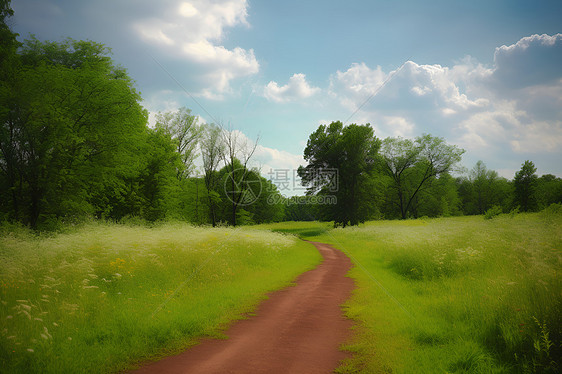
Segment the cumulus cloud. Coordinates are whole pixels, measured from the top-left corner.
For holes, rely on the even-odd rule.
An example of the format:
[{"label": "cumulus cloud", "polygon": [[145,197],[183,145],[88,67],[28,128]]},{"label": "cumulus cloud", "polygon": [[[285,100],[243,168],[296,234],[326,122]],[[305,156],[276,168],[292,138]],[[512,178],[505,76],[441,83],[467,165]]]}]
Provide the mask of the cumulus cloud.
[{"label": "cumulus cloud", "polygon": [[319,92],[319,88],[310,86],[310,85],[306,80],[306,75],[301,73],[299,74],[294,74],[286,85],[280,86],[274,81],[269,82],[264,89],[264,95],[268,100],[279,103],[308,98]]},{"label": "cumulus cloud", "polygon": [[508,46],[504,45],[495,49],[494,57],[495,69],[492,76],[493,82],[498,88],[507,89],[518,89],[538,85],[549,85],[558,82],[562,77],[562,34],[558,34],[551,36],[545,34],[541,35],[534,35],[522,38],[514,44]]},{"label": "cumulus cloud", "polygon": [[450,66],[418,64],[412,61],[406,62],[401,68],[386,72],[379,66],[370,69],[365,63],[353,64],[345,71],[338,71],[330,78],[330,94],[344,108],[352,112],[362,106],[351,122],[361,119],[372,124],[380,136],[415,136],[425,132],[446,137],[449,141],[464,147],[471,153],[494,160],[499,164],[510,162],[518,163],[526,158],[549,158],[543,155],[560,155],[562,143],[562,34],[550,35],[534,35],[523,38],[514,44],[496,48],[493,66],[485,66],[469,56]]},{"label": "cumulus cloud", "polygon": [[252,49],[244,49],[240,47],[229,49],[220,44],[227,28],[238,26],[249,26],[247,20],[247,0],[228,0],[213,2],[199,0],[190,2],[175,0],[162,3],[159,11],[151,17],[135,20],[132,24],[132,28],[142,40],[164,50],[169,55],[173,56],[177,59],[194,65],[199,73],[199,80],[204,87],[200,94],[210,98],[220,98],[231,89],[230,82],[235,79],[255,74],[259,71],[259,64]]},{"label": "cumulus cloud", "polygon": [[361,108],[362,117],[370,117],[369,121],[377,128],[382,136],[412,136],[421,125],[427,128],[423,131],[430,132],[431,128],[437,126],[437,122],[447,120],[467,113],[481,110],[490,104],[486,98],[471,98],[459,88],[455,79],[459,72],[440,65],[421,65],[409,60],[401,67],[389,72],[385,73],[380,66],[372,69],[365,64],[352,64],[348,70],[343,72],[339,71],[331,77],[330,88],[332,96],[338,99],[342,105],[352,111]]}]

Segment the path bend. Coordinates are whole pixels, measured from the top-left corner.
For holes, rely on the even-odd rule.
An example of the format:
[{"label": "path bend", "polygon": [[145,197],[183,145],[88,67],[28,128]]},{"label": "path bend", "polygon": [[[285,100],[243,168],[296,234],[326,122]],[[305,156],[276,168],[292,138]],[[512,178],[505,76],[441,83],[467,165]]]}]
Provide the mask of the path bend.
[{"label": "path bend", "polygon": [[353,280],[346,276],[352,265],[348,257],[342,252],[326,244],[311,241],[321,253],[323,260],[318,267],[302,274],[296,279],[295,286],[271,293],[268,298],[258,306],[255,316],[236,322],[225,333],[229,338],[225,340],[205,339],[199,344],[178,355],[169,357],[142,367],[132,373],[140,374],[149,373],[189,374],[241,373],[266,373],[270,374],[285,373],[297,374],[330,373],[350,354],[340,351],[339,346],[351,337],[352,321],[344,317],[341,306],[349,297],[354,286]]}]

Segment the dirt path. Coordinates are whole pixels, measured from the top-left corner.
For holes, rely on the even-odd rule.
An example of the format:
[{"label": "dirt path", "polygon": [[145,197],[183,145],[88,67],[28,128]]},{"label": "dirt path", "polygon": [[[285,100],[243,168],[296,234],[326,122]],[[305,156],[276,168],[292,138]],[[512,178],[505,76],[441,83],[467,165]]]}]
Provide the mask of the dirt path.
[{"label": "dirt path", "polygon": [[133,373],[266,373],[270,374],[281,373],[331,373],[348,354],[339,351],[339,346],[350,337],[352,322],[344,318],[340,306],[349,296],[354,286],[353,280],[345,276],[351,266],[350,260],[341,252],[325,244],[313,243],[325,259],[318,267],[301,275],[296,282],[296,286],[272,293],[258,308],[254,317],[236,323],[226,331],[227,340],[204,340],[198,345],[176,356],[169,357],[141,368]]}]

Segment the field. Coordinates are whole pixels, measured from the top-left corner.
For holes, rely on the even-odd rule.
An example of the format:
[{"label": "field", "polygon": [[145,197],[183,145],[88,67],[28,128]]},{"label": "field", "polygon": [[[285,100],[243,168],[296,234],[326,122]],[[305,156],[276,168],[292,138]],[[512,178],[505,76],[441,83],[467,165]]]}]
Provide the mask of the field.
[{"label": "field", "polygon": [[91,224],[63,234],[38,236],[25,230],[4,228],[0,236],[0,364],[4,373],[27,373],[34,372],[57,373],[106,373],[125,369],[133,363],[185,349],[203,335],[220,336],[220,331],[225,325],[251,311],[267,292],[286,286],[299,274],[314,267],[321,259],[313,247],[292,236],[250,229],[198,228],[182,224],[167,224],[152,228],[135,226]]},{"label": "field", "polygon": [[112,372],[129,368],[131,364],[176,352],[193,344],[202,335],[220,336],[222,327],[250,312],[267,292],[286,286],[299,274],[317,265],[321,258],[314,248],[296,237],[328,243],[344,251],[356,265],[350,274],[358,286],[345,306],[346,314],[356,322],[354,338],[343,346],[355,355],[337,370],[341,373],[462,373],[529,373],[558,372],[562,363],[562,215],[555,208],[542,213],[502,215],[487,220],[480,216],[398,221],[374,221],[356,227],[332,229],[331,223],[289,222],[240,228],[201,228],[171,223],[151,228],[139,226],[91,224],[51,236],[33,234],[21,228],[4,228],[0,240],[0,364],[5,372]]},{"label": "field", "polygon": [[357,322],[356,338],[345,347],[354,353],[354,358],[339,369],[341,373],[355,372],[378,373],[443,373],[450,372],[493,373],[529,373],[558,372],[561,364],[562,338],[562,217],[559,212],[544,212],[536,214],[503,215],[487,221],[481,216],[420,220],[371,222],[355,228],[330,229],[327,224],[303,223],[268,225],[268,229],[295,233],[312,240],[329,243],[345,251],[356,265],[350,274],[357,282],[357,289],[346,306],[346,314]]}]

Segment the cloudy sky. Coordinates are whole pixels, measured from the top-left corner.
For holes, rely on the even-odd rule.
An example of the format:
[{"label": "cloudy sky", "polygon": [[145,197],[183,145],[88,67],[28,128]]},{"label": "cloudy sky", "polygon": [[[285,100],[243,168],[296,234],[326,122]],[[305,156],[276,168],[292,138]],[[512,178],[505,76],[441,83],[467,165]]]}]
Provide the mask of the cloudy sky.
[{"label": "cloudy sky", "polygon": [[154,0],[16,0],[11,3],[15,13],[11,26],[22,38],[34,33],[39,39],[59,40],[65,37],[98,41],[112,48],[114,60],[127,68],[142,94],[145,107],[153,113],[185,106],[209,122],[219,122],[254,139],[260,137],[257,159],[265,175],[269,169],[292,169],[303,163],[302,154],[308,137],[320,124],[338,120],[361,124],[371,123],[378,137],[396,136],[413,137],[426,133],[442,137],[466,150],[462,164],[471,169],[478,159],[510,180],[526,159],[533,160],[540,174],[551,173],[562,177],[562,24],[562,2],[501,0],[437,1],[225,0],[208,1]]}]

